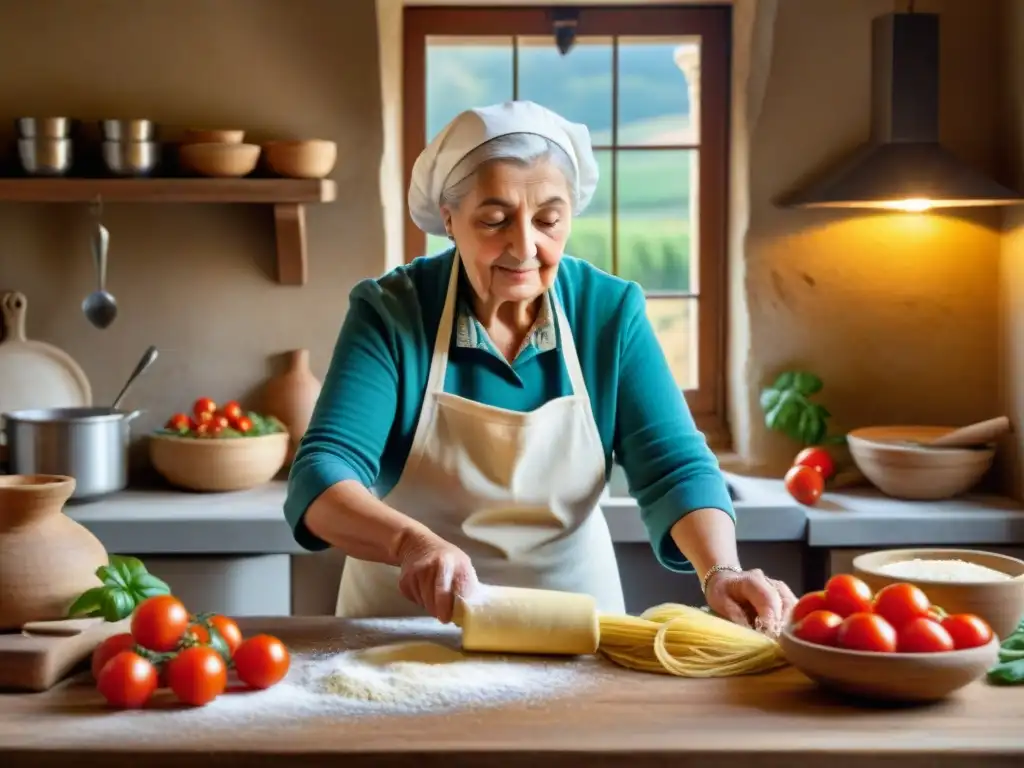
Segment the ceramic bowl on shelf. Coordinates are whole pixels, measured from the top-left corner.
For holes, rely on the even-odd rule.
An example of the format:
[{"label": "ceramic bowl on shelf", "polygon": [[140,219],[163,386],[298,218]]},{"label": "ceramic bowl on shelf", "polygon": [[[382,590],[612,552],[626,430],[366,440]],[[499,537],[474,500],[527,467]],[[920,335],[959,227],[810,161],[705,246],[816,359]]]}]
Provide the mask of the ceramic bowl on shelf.
[{"label": "ceramic bowl on shelf", "polygon": [[201,175],[210,177],[235,178],[247,176],[256,168],[262,150],[258,145],[238,143],[222,143],[211,143],[182,144],[179,148],[179,158],[182,165],[187,169]]},{"label": "ceramic bowl on shelf", "polygon": [[779,639],[787,660],[799,671],[825,688],[861,698],[894,703],[925,703],[943,699],[982,677],[998,660],[998,638],[993,638],[986,646],[956,651],[933,653],[880,653],[848,650],[810,643],[796,638],[787,627]]},{"label": "ceramic bowl on shelf", "polygon": [[268,166],[277,175],[290,178],[311,179],[322,179],[329,175],[335,166],[337,155],[337,146],[335,142],[322,140],[296,140],[294,141],[272,141],[264,144],[264,155]]},{"label": "ceramic bowl on shelf", "polygon": [[270,482],[284,466],[289,444],[289,436],[286,431],[261,436],[224,438],[199,438],[160,434],[149,435],[149,454],[152,465],[160,475],[172,485],[188,490],[211,492],[224,492],[248,489]]},{"label": "ceramic bowl on shelf", "polygon": [[[910,583],[922,589],[933,603],[950,614],[969,613],[979,616],[989,624],[997,636],[1005,638],[1013,633],[1024,616],[1024,578],[1024,561],[1001,554],[972,550],[932,548],[886,550],[861,554],[852,560],[852,571],[876,592],[886,585],[894,583]],[[952,580],[953,573],[928,578],[903,571],[886,572],[893,564],[915,561],[952,561],[973,564],[1005,574],[1008,578],[989,581]]]},{"label": "ceramic bowl on shelf", "polygon": [[852,430],[847,436],[847,443],[852,457],[857,467],[871,483],[884,493],[895,498],[914,500],[937,500],[951,498],[967,491],[979,482],[991,466],[995,455],[995,445],[987,445],[974,448],[931,448],[919,444],[953,431],[953,427],[917,426],[876,426]]},{"label": "ceramic bowl on shelf", "polygon": [[244,141],[245,131],[238,129],[207,129],[192,128],[184,130],[181,144],[217,143],[222,144],[240,144]]}]

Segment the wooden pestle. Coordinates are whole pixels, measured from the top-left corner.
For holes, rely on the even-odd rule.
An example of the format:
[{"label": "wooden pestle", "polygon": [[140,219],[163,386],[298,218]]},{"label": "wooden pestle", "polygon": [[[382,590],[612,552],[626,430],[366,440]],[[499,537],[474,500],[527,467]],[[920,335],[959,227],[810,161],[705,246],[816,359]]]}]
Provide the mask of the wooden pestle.
[{"label": "wooden pestle", "polygon": [[600,637],[599,616],[595,599],[589,595],[548,590],[486,585],[479,585],[476,591],[465,599],[456,597],[453,621],[462,631],[462,648],[467,651],[548,655],[577,655],[592,654],[597,651]]},{"label": "wooden pestle", "polygon": [[928,441],[925,445],[932,447],[971,447],[987,444],[1008,433],[1013,429],[1007,416],[1002,416],[956,429],[938,438]]}]

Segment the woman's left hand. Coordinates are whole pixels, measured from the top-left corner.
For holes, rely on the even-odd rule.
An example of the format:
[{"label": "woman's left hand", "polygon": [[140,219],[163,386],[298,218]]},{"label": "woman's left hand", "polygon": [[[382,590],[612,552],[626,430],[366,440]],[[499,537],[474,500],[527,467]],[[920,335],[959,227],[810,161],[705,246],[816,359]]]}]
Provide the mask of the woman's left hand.
[{"label": "woman's left hand", "polygon": [[707,585],[705,598],[709,608],[719,615],[741,625],[765,630],[774,637],[778,635],[796,603],[795,595],[784,582],[768,578],[759,568],[742,572],[720,571],[714,574]]}]

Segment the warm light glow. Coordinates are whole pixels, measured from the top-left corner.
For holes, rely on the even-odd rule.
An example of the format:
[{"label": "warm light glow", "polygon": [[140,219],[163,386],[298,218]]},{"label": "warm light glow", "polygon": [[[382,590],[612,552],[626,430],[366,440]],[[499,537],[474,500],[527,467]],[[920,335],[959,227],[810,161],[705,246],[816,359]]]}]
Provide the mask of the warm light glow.
[{"label": "warm light glow", "polygon": [[884,207],[905,212],[911,212],[918,213],[930,210],[933,206],[932,200],[921,198],[912,198],[908,199],[888,202],[884,203]]}]

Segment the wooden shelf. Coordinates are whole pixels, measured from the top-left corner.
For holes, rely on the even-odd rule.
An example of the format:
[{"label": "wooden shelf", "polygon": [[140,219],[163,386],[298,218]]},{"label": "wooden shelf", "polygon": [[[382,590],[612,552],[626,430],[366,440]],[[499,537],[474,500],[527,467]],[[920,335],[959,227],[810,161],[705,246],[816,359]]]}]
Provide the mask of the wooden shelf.
[{"label": "wooden shelf", "polygon": [[16,179],[0,179],[0,202],[45,203],[124,203],[273,204],[277,247],[278,282],[287,285],[304,285],[308,277],[305,214],[305,204],[333,202],[336,198],[336,185],[332,180],[149,178],[140,179],[22,178]]}]

